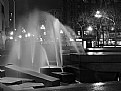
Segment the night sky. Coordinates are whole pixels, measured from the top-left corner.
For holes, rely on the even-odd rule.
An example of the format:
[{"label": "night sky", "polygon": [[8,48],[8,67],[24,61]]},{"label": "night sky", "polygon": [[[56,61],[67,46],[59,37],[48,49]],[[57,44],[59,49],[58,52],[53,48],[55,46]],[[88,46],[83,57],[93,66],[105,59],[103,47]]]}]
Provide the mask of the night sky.
[{"label": "night sky", "polygon": [[37,8],[38,9],[47,11],[51,9],[55,9],[63,7],[62,6],[62,0],[15,0],[16,2],[16,13],[17,17],[21,16],[28,12],[32,11],[32,10]]}]

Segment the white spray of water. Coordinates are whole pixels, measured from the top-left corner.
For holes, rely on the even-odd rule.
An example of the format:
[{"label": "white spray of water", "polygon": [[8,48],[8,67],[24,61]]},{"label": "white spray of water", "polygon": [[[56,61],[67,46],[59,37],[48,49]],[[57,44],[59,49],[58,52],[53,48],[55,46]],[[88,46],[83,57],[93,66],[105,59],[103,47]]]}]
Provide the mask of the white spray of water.
[{"label": "white spray of water", "polygon": [[[10,53],[9,57],[8,62],[27,69],[36,71],[37,72],[41,72],[39,71],[40,67],[42,67],[46,66],[50,67],[52,62],[55,62],[57,66],[62,68],[63,64],[62,51],[62,40],[60,32],[60,30],[64,30],[63,31],[67,36],[68,38],[72,38],[71,33],[74,33],[72,29],[68,27],[63,25],[63,24],[59,22],[60,21],[48,13],[44,12],[40,12],[36,10],[35,11],[29,14],[28,18],[24,19],[22,19],[21,23],[25,25],[22,26],[25,27],[26,33],[22,33],[21,31],[22,31],[20,26],[18,27],[15,39],[18,41],[13,42],[13,46]],[[77,52],[77,53],[81,53],[80,52],[75,42],[72,43],[72,44]],[[43,23],[45,25],[45,29],[40,29],[40,27]],[[36,39],[40,37],[38,37],[39,35],[42,39],[43,37],[43,41],[39,41]],[[29,33],[29,37],[25,37],[25,36],[28,32]],[[83,47],[81,47],[82,49],[80,50],[84,53]],[[45,32],[46,32],[46,35],[42,34]],[[17,37],[20,36],[21,34],[21,37]],[[33,35],[35,36],[32,36]],[[63,69],[62,70],[63,72]]]}]

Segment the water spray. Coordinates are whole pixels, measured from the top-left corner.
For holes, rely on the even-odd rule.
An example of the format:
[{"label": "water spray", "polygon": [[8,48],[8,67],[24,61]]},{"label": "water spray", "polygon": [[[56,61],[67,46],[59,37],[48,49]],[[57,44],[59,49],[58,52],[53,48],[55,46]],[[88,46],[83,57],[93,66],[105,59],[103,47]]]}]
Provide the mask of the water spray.
[{"label": "water spray", "polygon": [[[64,33],[66,34],[68,38],[72,38],[72,35],[70,33],[74,32],[73,31],[71,28],[67,27],[60,23],[60,21],[53,16],[48,13],[35,11],[31,14],[30,14],[28,19],[26,19],[26,25],[24,22],[25,19],[21,19],[24,21],[22,23],[27,27],[26,30],[22,30],[24,34],[24,37],[23,34],[22,36],[20,31],[16,31],[18,32],[16,38],[19,39],[20,44],[17,44],[21,47],[17,47],[19,48],[19,51],[13,43],[13,47],[11,54],[17,54],[18,61],[19,60],[21,60],[20,66],[21,65],[26,68],[29,67],[33,67],[33,66],[38,69],[41,67],[46,66],[51,67],[51,63],[50,62],[49,57],[54,59],[54,62],[56,62],[56,66],[61,68],[61,71],[64,72],[63,67],[62,49],[62,39],[60,34],[62,33],[62,34]],[[37,40],[33,39],[38,37],[38,33],[41,36],[46,36],[49,42],[50,40],[55,41],[53,42],[52,43],[52,49],[48,49],[53,52],[53,55],[50,54],[52,53],[48,54],[49,53],[46,48],[45,45],[41,44],[41,42],[45,41],[46,40],[42,37],[43,38],[40,42],[39,40],[40,44],[37,44],[36,45]],[[75,42],[71,43],[77,52],[77,53],[81,53],[80,52]],[[43,20],[45,21],[46,19],[45,25],[47,26],[42,25],[40,30],[40,26],[38,30],[38,25],[41,25]],[[16,60],[14,56],[10,56],[10,57],[12,61]],[[31,34],[34,34],[34,36],[32,36],[33,40],[31,38]],[[44,35],[42,30],[43,28],[45,33],[46,32]],[[23,40],[27,40],[23,42],[22,43],[21,45],[21,41]],[[81,51],[84,52],[83,47]],[[17,50],[16,53],[13,50]],[[35,61],[36,59],[37,56],[37,61]],[[32,69],[34,70],[34,68],[29,68]],[[60,32],[60,30],[62,30],[61,33]],[[32,64],[29,63],[32,62]],[[16,29],[19,30],[21,29]],[[36,62],[35,64],[33,63]],[[48,33],[49,31],[49,35]],[[31,44],[30,42],[31,40]],[[22,47],[20,46],[22,45]],[[35,46],[37,45],[37,47]],[[31,54],[31,58],[30,56]],[[48,44],[47,45],[48,47]],[[39,63],[41,64],[38,64]],[[37,66],[39,67],[36,67]]]}]

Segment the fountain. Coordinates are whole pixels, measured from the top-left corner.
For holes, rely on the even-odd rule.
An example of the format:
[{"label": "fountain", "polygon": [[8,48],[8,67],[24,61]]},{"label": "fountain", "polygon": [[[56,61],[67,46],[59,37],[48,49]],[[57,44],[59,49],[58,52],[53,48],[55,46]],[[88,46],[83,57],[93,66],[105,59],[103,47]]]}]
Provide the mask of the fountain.
[{"label": "fountain", "polygon": [[[8,60],[9,65],[10,63],[26,69],[35,71],[39,73],[40,73],[40,68],[60,68],[62,73],[63,71],[63,67],[62,69],[63,64],[62,51],[62,38],[60,32],[61,31],[66,35],[68,39],[68,44],[70,38],[73,39],[72,34],[76,35],[75,34],[72,29],[67,26],[65,26],[61,23],[60,23],[58,19],[48,13],[42,11],[40,12],[37,10],[35,10],[24,18],[22,19],[20,24],[15,35],[13,44]],[[75,42],[72,42],[72,45],[77,52],[78,53],[84,53],[83,47],[82,46],[79,50]]]}]

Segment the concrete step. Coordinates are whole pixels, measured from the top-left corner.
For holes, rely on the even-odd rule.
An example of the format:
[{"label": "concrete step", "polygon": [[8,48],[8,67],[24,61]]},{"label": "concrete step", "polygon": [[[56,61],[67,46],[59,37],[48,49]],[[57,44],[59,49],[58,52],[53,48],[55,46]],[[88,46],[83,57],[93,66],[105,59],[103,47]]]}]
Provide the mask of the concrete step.
[{"label": "concrete step", "polygon": [[44,83],[45,86],[48,87],[55,86],[59,86],[60,84],[60,83],[59,79],[51,76],[45,75],[47,74],[40,73],[33,71],[24,69],[20,67],[13,65],[7,65],[9,66],[4,66],[6,67],[5,72],[6,77],[14,77],[23,78],[34,79],[36,83],[37,82]]}]

